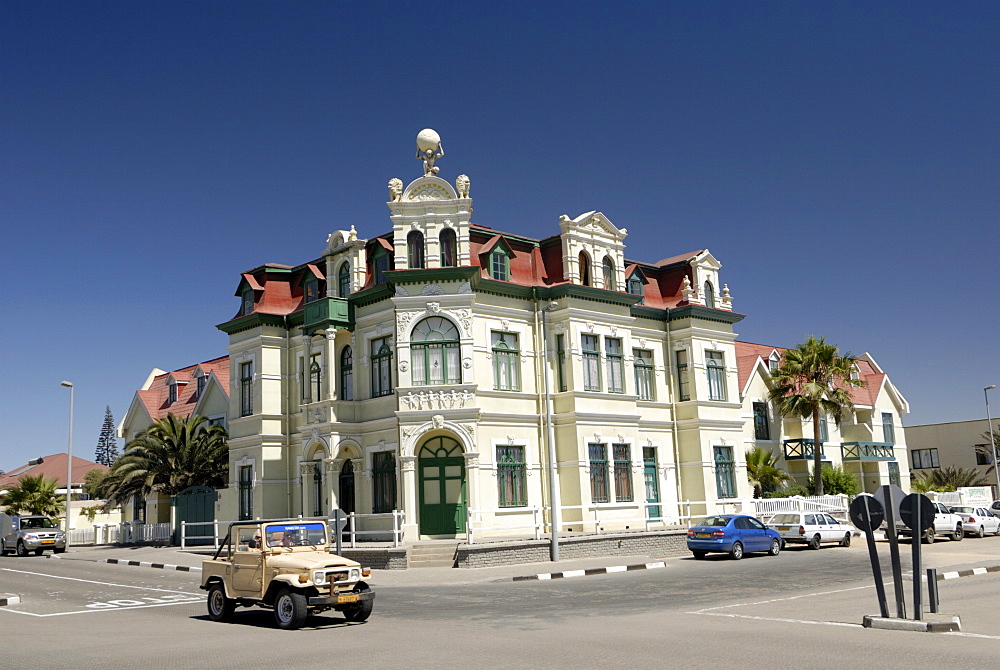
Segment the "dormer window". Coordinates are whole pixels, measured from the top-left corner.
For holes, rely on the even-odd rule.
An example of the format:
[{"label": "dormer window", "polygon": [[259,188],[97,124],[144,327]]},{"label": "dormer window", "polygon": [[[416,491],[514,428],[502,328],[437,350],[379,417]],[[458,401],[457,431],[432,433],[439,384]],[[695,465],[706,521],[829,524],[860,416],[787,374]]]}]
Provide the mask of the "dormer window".
[{"label": "dormer window", "polygon": [[386,280],[384,273],[389,270],[389,257],[387,252],[383,248],[378,248],[374,253],[372,259],[372,268],[375,285],[385,284]]},{"label": "dormer window", "polygon": [[439,238],[440,246],[440,263],[442,267],[455,267],[457,264],[457,242],[455,230],[451,228],[446,228],[441,231]]},{"label": "dormer window", "polygon": [[311,278],[305,281],[303,290],[305,303],[310,303],[319,299],[319,279]]},{"label": "dormer window", "polygon": [[859,369],[857,365],[853,365],[851,369],[850,375],[850,379],[855,380],[860,380],[860,374]]},{"label": "dormer window", "polygon": [[[629,294],[641,297],[644,297],[644,288],[642,279],[637,274],[633,274],[627,281],[626,289]],[[641,299],[640,304],[643,302]]]},{"label": "dormer window", "polygon": [[493,279],[504,281],[508,281],[510,276],[509,257],[503,249],[497,247],[490,255],[490,272]]},{"label": "dormer window", "polygon": [[407,236],[408,267],[411,269],[425,268],[424,237],[423,233],[417,230],[413,230]]},{"label": "dormer window", "polygon": [[176,382],[170,382],[168,385],[168,396],[167,403],[171,404],[177,401],[178,397],[178,390]]},{"label": "dormer window", "polygon": [[610,257],[605,257],[603,263],[603,281],[605,289],[615,291],[617,290],[615,279],[614,265]]},{"label": "dormer window", "polygon": [[255,299],[254,290],[248,287],[241,295],[241,305],[240,316],[251,314],[254,310]]},{"label": "dormer window", "polygon": [[342,298],[347,298],[350,293],[350,264],[347,262],[343,262],[340,266],[338,273],[338,296]]},{"label": "dormer window", "polygon": [[769,358],[768,363],[768,367],[769,371],[774,371],[778,369],[780,364],[780,357],[776,352],[772,352]]},{"label": "dormer window", "polygon": [[706,281],[704,285],[704,300],[705,306],[713,309],[716,307],[715,300],[715,293],[713,285],[709,282]]},{"label": "dormer window", "polygon": [[196,380],[197,387],[196,391],[199,398],[201,397],[204,390],[207,384],[208,375],[203,374],[198,376]]}]

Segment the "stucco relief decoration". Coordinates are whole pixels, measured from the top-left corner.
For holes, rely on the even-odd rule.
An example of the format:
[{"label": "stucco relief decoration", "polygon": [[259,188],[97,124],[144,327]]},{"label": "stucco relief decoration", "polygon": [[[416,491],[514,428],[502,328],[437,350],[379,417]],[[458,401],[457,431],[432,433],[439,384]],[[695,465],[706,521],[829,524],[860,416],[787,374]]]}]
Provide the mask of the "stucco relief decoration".
[{"label": "stucco relief decoration", "polygon": [[431,296],[442,295],[444,292],[442,288],[436,283],[432,283],[427,285],[422,288],[421,293],[422,296]]},{"label": "stucco relief decoration", "polygon": [[357,232],[354,225],[351,225],[348,236],[348,242],[353,242],[357,240]]},{"label": "stucco relief decoration", "polygon": [[313,471],[314,466],[314,462],[310,461],[305,461],[299,463],[300,469],[300,474],[304,476],[311,475]]},{"label": "stucco relief decoration", "polygon": [[594,439],[595,443],[601,443],[601,434],[595,432],[594,435]]},{"label": "stucco relief decoration", "polygon": [[466,466],[470,468],[478,468],[480,464],[480,457],[479,453],[474,453],[470,452],[464,454],[466,462]]},{"label": "stucco relief decoration", "polygon": [[327,340],[333,340],[336,338],[337,330],[333,328],[330,328],[325,330],[325,336]]},{"label": "stucco relief decoration", "polygon": [[401,286],[397,285],[395,288],[395,297],[408,297],[408,292]]},{"label": "stucco relief decoration", "polygon": [[425,176],[435,176],[441,169],[435,165],[436,160],[444,156],[443,148],[439,134],[431,128],[422,129],[417,135],[416,140],[417,151],[415,159],[422,160]]},{"label": "stucco relief decoration", "polygon": [[610,328],[612,336],[617,336],[617,330],[618,330],[616,326],[611,326],[611,328]]},{"label": "stucco relief decoration", "polygon": [[402,200],[403,186],[402,180],[398,178],[391,178],[388,183],[389,196],[390,202],[398,202]]},{"label": "stucco relief decoration", "polygon": [[379,337],[383,335],[384,331],[384,327],[382,323],[381,322],[375,325],[375,333],[377,337]]},{"label": "stucco relief decoration", "polygon": [[457,310],[456,314],[467,336],[471,335],[471,310],[467,309]]},{"label": "stucco relief decoration", "polygon": [[623,434],[618,434],[618,437],[619,443],[625,443],[626,439],[626,436]]},{"label": "stucco relief decoration", "polygon": [[466,174],[461,174],[456,179],[455,184],[458,198],[469,198],[470,189],[471,183],[469,178]]},{"label": "stucco relief decoration", "polygon": [[405,373],[408,369],[409,365],[408,366],[408,361],[404,360],[400,360],[398,366],[400,371]]},{"label": "stucco relief decoration", "polygon": [[313,414],[313,418],[315,423],[321,423],[325,422],[325,408],[316,408]]},{"label": "stucco relief decoration", "polygon": [[425,201],[442,200],[447,199],[449,194],[439,186],[434,184],[428,184],[417,189],[411,192],[407,198],[411,201]]},{"label": "stucco relief decoration", "polygon": [[436,302],[429,302],[425,305],[428,312],[435,314],[439,313],[441,310],[440,303]]},{"label": "stucco relief decoration", "polygon": [[415,470],[416,458],[415,456],[401,456],[400,459],[401,470],[404,472],[412,472]]},{"label": "stucco relief decoration", "polygon": [[471,294],[472,291],[470,282],[466,281],[461,284],[458,290],[458,294]]},{"label": "stucco relief decoration", "polygon": [[515,440],[515,436],[513,435],[507,435],[508,444],[509,446],[513,446]]},{"label": "stucco relief decoration", "polygon": [[467,390],[435,391],[410,392],[400,396],[400,402],[407,410],[458,409],[463,408],[475,397],[473,393]]},{"label": "stucco relief decoration", "polygon": [[432,424],[435,429],[439,429],[443,428],[444,424],[444,417],[441,415],[433,415],[432,420]]},{"label": "stucco relief decoration", "polygon": [[325,458],[324,461],[325,469],[329,477],[330,476],[335,476],[341,471],[342,467],[342,463],[339,459]]},{"label": "stucco relief decoration", "polygon": [[401,341],[406,333],[409,324],[415,315],[415,313],[409,312],[397,313],[397,321],[398,337]]},{"label": "stucco relief decoration", "polygon": [[501,321],[501,326],[503,331],[508,332],[510,331],[510,324],[509,320],[505,319],[504,319],[502,320]]},{"label": "stucco relief decoration", "polygon": [[638,340],[639,346],[640,348],[645,349],[646,347],[646,341],[643,337]]},{"label": "stucco relief decoration", "polygon": [[593,322],[589,322],[586,327],[589,333],[594,333],[595,329],[595,325]]}]

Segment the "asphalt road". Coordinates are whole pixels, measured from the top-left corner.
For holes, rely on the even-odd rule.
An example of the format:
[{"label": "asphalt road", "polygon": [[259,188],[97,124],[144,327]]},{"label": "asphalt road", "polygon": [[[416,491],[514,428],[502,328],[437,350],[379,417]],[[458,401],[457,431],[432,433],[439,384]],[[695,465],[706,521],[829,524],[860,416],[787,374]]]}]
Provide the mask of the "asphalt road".
[{"label": "asphalt road", "polygon": [[[863,615],[879,613],[866,550],[862,541],[849,548],[789,549],[777,557],[754,555],[737,562],[718,555],[699,562],[689,558],[668,560],[662,569],[558,580],[427,587],[405,586],[379,587],[377,576],[372,580],[378,594],[372,619],[362,624],[348,624],[334,612],[311,618],[301,631],[278,631],[268,610],[238,610],[234,623],[218,624],[208,621],[198,574],[37,557],[0,559],[0,592],[19,593],[23,602],[0,609],[5,637],[0,668],[123,668],[147,670],[182,667],[239,668],[262,665],[275,668],[425,668],[512,667],[583,668],[714,668],[722,666],[787,668],[906,668],[953,663],[964,669],[998,667],[1000,624],[992,612],[1000,590],[1000,575],[993,573],[940,582],[942,611],[962,616],[962,634],[933,634],[863,629]],[[926,567],[975,567],[1000,564],[1000,537],[924,545]],[[902,543],[904,566],[909,567],[909,544]],[[887,542],[878,543],[887,569]],[[905,582],[908,607],[912,586]]]}]

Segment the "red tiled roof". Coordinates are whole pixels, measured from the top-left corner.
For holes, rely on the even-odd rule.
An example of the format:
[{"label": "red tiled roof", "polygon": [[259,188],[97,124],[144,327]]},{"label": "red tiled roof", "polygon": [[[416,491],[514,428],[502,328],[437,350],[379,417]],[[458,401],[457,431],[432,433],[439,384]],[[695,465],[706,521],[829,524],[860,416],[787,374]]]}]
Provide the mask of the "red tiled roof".
[{"label": "red tiled roof", "polygon": [[[137,395],[153,421],[171,414],[185,418],[192,415],[198,402],[197,385],[194,374],[199,368],[207,375],[215,374],[223,390],[228,394],[229,384],[229,356],[223,356],[215,359],[155,376],[148,389],[137,391]],[[168,403],[169,394],[168,381],[172,376],[178,382],[185,380],[186,384],[178,384],[178,396],[176,402]]]},{"label": "red tiled roof", "polygon": [[[4,490],[16,485],[21,478],[26,475],[35,476],[42,475],[48,479],[56,479],[60,487],[65,487],[67,471],[67,453],[58,453],[42,457],[43,462],[35,466],[23,465],[13,470],[0,477],[0,490]],[[107,471],[108,467],[91,461],[73,456],[72,482],[75,486],[84,483],[86,473],[94,469]]]}]

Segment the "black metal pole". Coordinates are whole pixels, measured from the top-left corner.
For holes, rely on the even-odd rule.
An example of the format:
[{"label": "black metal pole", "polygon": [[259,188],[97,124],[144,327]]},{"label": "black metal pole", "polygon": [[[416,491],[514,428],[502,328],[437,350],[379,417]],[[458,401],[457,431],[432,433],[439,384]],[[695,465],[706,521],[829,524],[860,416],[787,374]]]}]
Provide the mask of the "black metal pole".
[{"label": "black metal pole", "polygon": [[871,517],[868,502],[868,496],[864,496],[864,515],[867,522],[868,528],[865,534],[873,572],[873,576],[878,598],[881,616],[886,619],[890,617],[884,584],[881,572],[880,564],[874,539],[874,529],[871,523]]},{"label": "black metal pole", "polygon": [[929,608],[931,613],[938,613],[939,599],[938,595],[937,572],[933,567],[926,570],[928,585],[928,594]]},{"label": "black metal pole", "polygon": [[906,619],[905,602],[898,545],[895,515],[895,505],[893,500],[891,486],[885,484],[882,488],[886,505],[886,511],[887,536],[890,547],[890,558],[893,577],[894,591],[896,603],[897,617],[901,619]]}]

